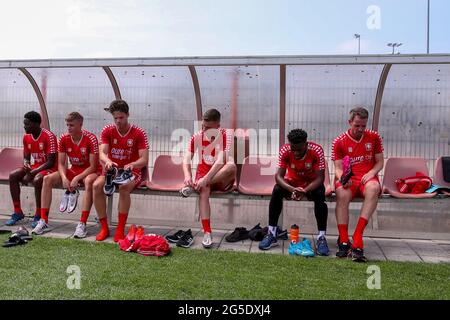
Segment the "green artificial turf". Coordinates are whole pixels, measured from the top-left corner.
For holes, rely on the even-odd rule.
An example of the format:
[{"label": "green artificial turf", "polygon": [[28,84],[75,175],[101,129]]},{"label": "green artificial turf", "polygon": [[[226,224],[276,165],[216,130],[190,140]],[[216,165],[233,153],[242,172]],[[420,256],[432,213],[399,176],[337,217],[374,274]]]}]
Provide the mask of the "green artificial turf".
[{"label": "green artificial turf", "polygon": [[[0,248],[0,299],[450,299],[450,264],[436,264],[401,262],[384,262],[374,261],[367,264],[360,264],[347,260],[330,259],[318,257],[308,259],[288,255],[174,248],[169,257],[148,257],[120,251],[117,245],[76,240],[36,237],[27,244],[10,248]],[[381,290],[368,290],[366,283],[369,276],[366,271],[369,265],[377,265],[381,271]],[[66,271],[69,265],[79,266],[81,274],[81,289],[68,289],[66,282],[70,275]],[[0,235],[0,241],[7,239],[7,235]]]}]

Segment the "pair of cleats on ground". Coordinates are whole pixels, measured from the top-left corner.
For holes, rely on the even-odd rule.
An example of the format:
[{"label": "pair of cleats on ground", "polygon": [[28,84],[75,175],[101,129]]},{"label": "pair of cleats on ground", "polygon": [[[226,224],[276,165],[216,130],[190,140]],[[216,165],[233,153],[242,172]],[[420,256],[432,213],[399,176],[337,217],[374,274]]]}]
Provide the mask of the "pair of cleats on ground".
[{"label": "pair of cleats on ground", "polygon": [[26,244],[28,241],[33,240],[32,236],[30,236],[28,231],[25,227],[21,226],[22,227],[19,227],[17,231],[12,234],[4,243],[2,246],[5,247],[9,247]]},{"label": "pair of cleats on ground", "polygon": [[336,256],[339,258],[350,258],[355,262],[366,262],[369,260],[365,257],[364,253],[364,250],[361,248],[354,248],[351,242],[346,243],[344,242],[340,242],[339,238],[338,237],[337,243],[338,247],[338,251],[336,252]]},{"label": "pair of cleats on ground", "polygon": [[116,189],[116,185],[121,185],[126,184],[132,181],[134,181],[135,177],[132,172],[131,170],[118,169],[115,167],[111,168],[106,174],[105,179],[104,191],[105,195],[109,196],[113,195]]},{"label": "pair of cleats on ground", "polygon": [[[179,247],[189,248],[192,244],[193,244],[194,240],[191,229],[189,229],[185,231],[179,230],[175,233],[171,235],[168,235],[165,237],[169,242],[174,243]],[[207,249],[211,248],[213,244],[212,239],[211,233],[205,231],[204,236],[202,242],[203,247]]]}]

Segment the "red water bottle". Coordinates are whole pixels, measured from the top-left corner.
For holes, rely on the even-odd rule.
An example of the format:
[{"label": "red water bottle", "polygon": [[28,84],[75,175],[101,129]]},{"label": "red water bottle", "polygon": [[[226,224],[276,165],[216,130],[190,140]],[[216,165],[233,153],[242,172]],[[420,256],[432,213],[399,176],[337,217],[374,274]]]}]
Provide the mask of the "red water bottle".
[{"label": "red water bottle", "polygon": [[298,243],[299,239],[299,227],[295,224],[294,223],[291,227],[290,232],[290,239],[291,243]]}]

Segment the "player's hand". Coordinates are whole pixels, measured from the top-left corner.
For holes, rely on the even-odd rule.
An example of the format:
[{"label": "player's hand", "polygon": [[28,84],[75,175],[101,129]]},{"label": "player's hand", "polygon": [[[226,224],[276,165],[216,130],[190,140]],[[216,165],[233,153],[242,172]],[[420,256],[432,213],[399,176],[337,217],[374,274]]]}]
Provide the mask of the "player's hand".
[{"label": "player's hand", "polygon": [[202,188],[206,187],[209,183],[208,179],[205,177],[203,177],[198,180],[196,184],[194,184],[194,188],[197,192],[198,191]]},{"label": "player's hand", "polygon": [[79,180],[76,176],[75,178],[73,178],[69,185],[70,189],[70,191],[73,191],[77,189],[78,188]]},{"label": "player's hand", "polygon": [[32,170],[31,166],[29,162],[25,162],[23,166],[23,169],[26,170],[24,171],[28,173],[29,172]]},{"label": "player's hand", "polygon": [[194,185],[193,181],[191,177],[189,177],[184,180],[184,185],[187,186],[194,187]]},{"label": "player's hand", "polygon": [[118,167],[117,163],[116,163],[112,161],[109,161],[105,163],[105,171],[108,171],[112,169],[112,167]]},{"label": "player's hand", "polygon": [[374,174],[370,171],[364,175],[361,180],[361,184],[365,184],[366,183],[371,179],[375,177],[375,174]]},{"label": "player's hand", "polygon": [[306,195],[306,191],[302,188],[300,187],[298,187],[293,190],[291,198],[294,200],[299,201]]},{"label": "player's hand", "polygon": [[132,163],[128,163],[130,164],[126,164],[124,167],[124,170],[131,171],[135,170],[134,169],[134,164]]}]

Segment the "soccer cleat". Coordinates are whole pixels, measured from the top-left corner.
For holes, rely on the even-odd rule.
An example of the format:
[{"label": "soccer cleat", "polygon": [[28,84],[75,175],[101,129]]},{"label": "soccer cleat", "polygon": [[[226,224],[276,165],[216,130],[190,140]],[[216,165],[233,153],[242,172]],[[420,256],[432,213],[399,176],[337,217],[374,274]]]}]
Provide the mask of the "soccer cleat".
[{"label": "soccer cleat", "polygon": [[132,172],[131,170],[123,170],[113,179],[113,183],[118,185],[122,185],[127,184],[133,181],[134,181],[135,177]]},{"label": "soccer cleat", "polygon": [[329,254],[329,250],[325,236],[320,236],[318,239],[316,244],[317,248],[317,254],[321,256],[328,256]]},{"label": "soccer cleat", "polygon": [[349,156],[345,156],[342,161],[342,166],[343,174],[341,177],[340,181],[342,184],[343,185],[347,184],[351,177],[354,175],[352,171],[350,158]]},{"label": "soccer cleat", "polygon": [[315,255],[314,250],[312,249],[310,240],[304,238],[302,242],[302,247],[300,255],[306,257],[314,257]]},{"label": "soccer cleat", "polygon": [[145,234],[145,230],[143,226],[138,226],[136,230],[135,241],[135,242],[139,241],[143,239]]},{"label": "soccer cleat", "polygon": [[262,250],[267,250],[273,247],[278,245],[276,237],[273,236],[271,232],[268,232],[267,234],[259,244],[259,249]]},{"label": "soccer cleat", "polygon": [[179,192],[181,196],[185,198],[190,196],[195,190],[190,186],[186,186],[182,188]]},{"label": "soccer cleat", "polygon": [[165,237],[168,241],[172,243],[176,243],[181,239],[185,232],[186,231],[180,230],[178,230],[175,234],[171,235],[168,235]]},{"label": "soccer cleat", "polygon": [[60,205],[59,207],[59,211],[62,213],[66,211],[68,206],[69,201],[70,191],[68,190],[66,190],[61,199]]},{"label": "soccer cleat", "polygon": [[77,205],[78,195],[79,197],[79,191],[77,190],[74,191],[76,192],[71,192],[68,197],[68,202],[67,209],[68,213],[72,213],[75,209]]},{"label": "soccer cleat", "polygon": [[87,235],[86,224],[82,222],[79,222],[74,233],[73,237],[78,239],[85,238]]},{"label": "soccer cleat", "polygon": [[368,261],[366,257],[364,255],[364,250],[361,248],[352,248],[351,253],[351,255],[352,261],[359,262],[366,262]]},{"label": "soccer cleat", "polygon": [[289,255],[300,255],[302,250],[302,242],[294,243],[296,242],[290,242],[289,248],[288,251]]},{"label": "soccer cleat", "polygon": [[111,169],[107,171],[105,178],[105,184],[103,190],[105,194],[105,195],[110,196],[114,194],[116,186],[115,185],[113,182],[113,181],[117,174],[118,169],[114,167]]},{"label": "soccer cleat", "polygon": [[133,242],[135,240],[137,228],[136,225],[133,224],[129,229],[127,234],[126,237],[130,242]]},{"label": "soccer cleat", "polygon": [[32,222],[31,223],[31,227],[34,229],[37,225],[41,218],[41,216],[39,215],[35,215],[33,218]]},{"label": "soccer cleat", "polygon": [[5,225],[9,226],[13,226],[14,225],[19,221],[23,219],[24,219],[25,215],[23,213],[21,214],[13,213],[11,216],[11,218],[5,222]]},{"label": "soccer cleat", "polygon": [[41,235],[46,232],[50,231],[50,229],[48,225],[45,221],[46,220],[40,219],[36,227],[32,230],[32,234],[39,235]]},{"label": "soccer cleat", "polygon": [[344,243],[338,243],[338,251],[336,252],[336,256],[340,258],[344,258],[348,257],[351,252],[351,248],[349,243],[342,242]]},{"label": "soccer cleat", "polygon": [[212,247],[212,240],[211,233],[207,232],[204,235],[202,243],[203,247],[207,249]]},{"label": "soccer cleat", "polygon": [[180,247],[188,248],[193,244],[194,240],[192,234],[191,229],[188,229],[183,235],[177,242],[176,245]]},{"label": "soccer cleat", "polygon": [[228,242],[237,242],[243,240],[245,240],[249,238],[249,231],[244,227],[237,227],[233,232],[225,237],[225,240]]},{"label": "soccer cleat", "polygon": [[109,237],[109,228],[107,229],[101,229],[99,233],[96,236],[96,241],[103,241],[107,238]]}]

